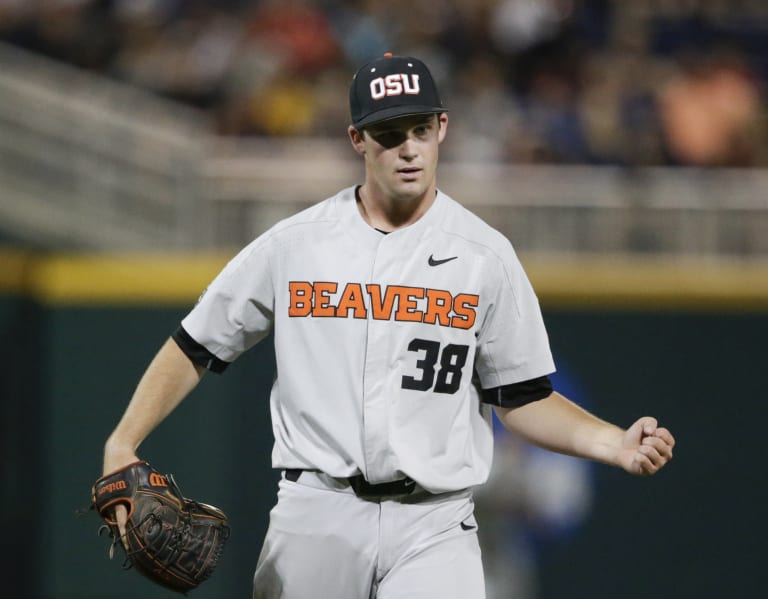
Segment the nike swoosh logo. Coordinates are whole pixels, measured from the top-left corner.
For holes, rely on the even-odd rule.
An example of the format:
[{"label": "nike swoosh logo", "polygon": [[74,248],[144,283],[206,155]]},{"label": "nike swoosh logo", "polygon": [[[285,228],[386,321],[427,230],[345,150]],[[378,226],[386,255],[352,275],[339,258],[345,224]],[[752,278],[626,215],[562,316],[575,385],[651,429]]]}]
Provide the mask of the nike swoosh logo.
[{"label": "nike swoosh logo", "polygon": [[430,254],[428,261],[429,266],[437,266],[448,262],[454,260],[458,258],[458,256],[456,256],[444,259],[435,259],[432,254],[431,256]]},{"label": "nike swoosh logo", "polygon": [[467,524],[465,522],[461,522],[460,525],[461,529],[465,531],[472,530],[476,528],[476,526]]}]

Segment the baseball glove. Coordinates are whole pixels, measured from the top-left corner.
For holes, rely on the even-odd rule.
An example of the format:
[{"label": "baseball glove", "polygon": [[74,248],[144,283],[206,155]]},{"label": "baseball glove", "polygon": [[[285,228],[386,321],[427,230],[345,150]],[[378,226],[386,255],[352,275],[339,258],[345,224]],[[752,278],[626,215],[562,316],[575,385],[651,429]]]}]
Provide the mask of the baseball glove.
[{"label": "baseball glove", "polygon": [[[108,530],[112,539],[110,559],[117,544],[126,550],[125,568],[132,567],[154,582],[167,588],[184,593],[195,588],[212,574],[217,565],[230,531],[226,515],[215,507],[184,498],[172,476],[160,474],[145,461],[139,461],[98,479],[92,487],[92,508],[96,509],[105,522],[100,531]],[[127,511],[125,535],[121,537],[113,507],[123,503]]]}]

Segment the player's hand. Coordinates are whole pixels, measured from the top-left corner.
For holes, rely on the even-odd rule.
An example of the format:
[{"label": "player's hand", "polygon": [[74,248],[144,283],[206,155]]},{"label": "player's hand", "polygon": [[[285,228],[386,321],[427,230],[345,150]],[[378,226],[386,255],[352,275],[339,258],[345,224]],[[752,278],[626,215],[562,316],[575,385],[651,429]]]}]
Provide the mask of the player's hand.
[{"label": "player's hand", "polygon": [[641,417],[623,435],[618,456],[619,465],[631,474],[640,475],[648,475],[655,474],[672,459],[675,442],[673,435],[665,428],[659,427],[655,418],[649,417]]},{"label": "player's hand", "polygon": [[[127,465],[140,460],[134,452],[126,449],[117,448],[108,442],[104,455],[103,475],[108,475],[122,468]],[[127,510],[124,505],[119,504],[114,507],[114,518],[117,523],[123,545],[126,546],[125,541],[127,515]]]}]

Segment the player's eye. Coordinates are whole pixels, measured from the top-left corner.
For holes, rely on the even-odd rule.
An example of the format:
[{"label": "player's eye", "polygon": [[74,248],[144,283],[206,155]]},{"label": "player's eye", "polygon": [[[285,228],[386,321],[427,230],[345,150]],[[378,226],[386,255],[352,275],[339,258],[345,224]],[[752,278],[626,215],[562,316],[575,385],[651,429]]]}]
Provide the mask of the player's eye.
[{"label": "player's eye", "polygon": [[392,129],[394,130],[374,131],[370,132],[373,139],[382,146],[388,149],[395,147],[403,143],[407,138],[407,132],[400,130]]}]

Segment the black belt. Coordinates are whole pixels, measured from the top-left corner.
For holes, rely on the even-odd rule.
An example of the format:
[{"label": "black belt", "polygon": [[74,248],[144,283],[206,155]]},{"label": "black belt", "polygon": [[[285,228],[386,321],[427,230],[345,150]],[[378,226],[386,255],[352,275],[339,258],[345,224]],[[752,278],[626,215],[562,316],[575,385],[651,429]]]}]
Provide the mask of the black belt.
[{"label": "black belt", "polygon": [[[346,479],[350,486],[358,497],[364,498],[385,497],[411,494],[414,490],[415,486],[413,479],[407,478],[389,482],[374,484],[369,483],[362,475],[356,475]],[[285,478],[292,482],[298,481],[304,470],[300,469],[285,469]]]}]

